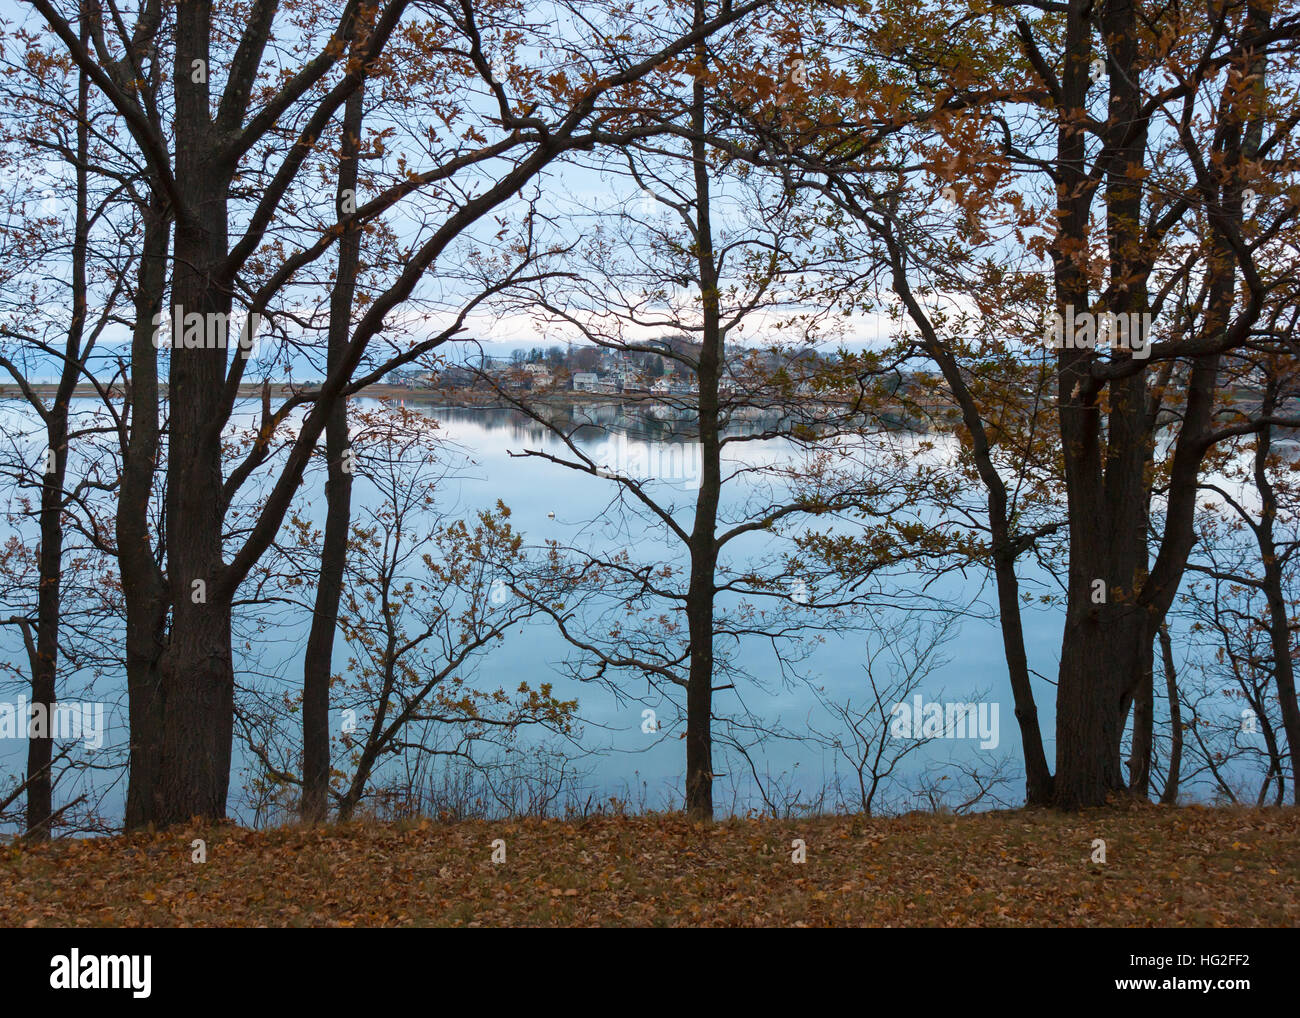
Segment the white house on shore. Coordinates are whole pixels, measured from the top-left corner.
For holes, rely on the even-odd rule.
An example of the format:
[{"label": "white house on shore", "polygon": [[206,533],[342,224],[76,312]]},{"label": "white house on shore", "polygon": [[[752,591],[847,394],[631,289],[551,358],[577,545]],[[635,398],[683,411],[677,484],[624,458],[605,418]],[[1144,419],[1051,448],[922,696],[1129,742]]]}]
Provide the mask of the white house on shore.
[{"label": "white house on shore", "polygon": [[530,363],[523,366],[533,388],[549,386],[552,382],[552,376],[550,370],[546,365],[538,363]]}]

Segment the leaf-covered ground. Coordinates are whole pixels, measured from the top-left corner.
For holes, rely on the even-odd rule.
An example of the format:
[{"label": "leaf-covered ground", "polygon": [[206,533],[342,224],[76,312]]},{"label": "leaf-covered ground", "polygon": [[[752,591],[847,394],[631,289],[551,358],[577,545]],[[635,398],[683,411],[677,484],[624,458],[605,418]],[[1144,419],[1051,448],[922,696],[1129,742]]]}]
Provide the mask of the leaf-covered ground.
[{"label": "leaf-covered ground", "polygon": [[[917,815],[892,819],[733,820],[698,826],[677,815],[599,818],[581,821],[359,823],[319,830],[288,828],[255,833],[230,826],[0,849],[0,926],[363,926],[390,925],[489,926],[1020,926],[1300,926],[1300,811],[1141,807],[1059,815],[1038,810],[955,817]],[[206,862],[194,862],[194,839],[206,841]],[[1095,838],[1105,840],[1105,863],[1093,862]],[[493,863],[493,841],[504,840],[505,862]],[[795,838],[806,845],[806,862],[793,862]]]}]

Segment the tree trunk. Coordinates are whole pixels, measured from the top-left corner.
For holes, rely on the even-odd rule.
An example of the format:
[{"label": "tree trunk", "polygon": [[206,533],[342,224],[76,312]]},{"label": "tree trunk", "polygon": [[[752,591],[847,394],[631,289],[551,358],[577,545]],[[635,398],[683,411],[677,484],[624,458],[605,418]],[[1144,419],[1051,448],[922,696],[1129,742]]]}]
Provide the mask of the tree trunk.
[{"label": "tree trunk", "polygon": [[1149,654],[1133,700],[1133,723],[1129,772],[1129,792],[1136,797],[1145,799],[1149,796],[1150,778],[1154,739],[1154,684],[1153,663]]},{"label": "tree trunk", "polygon": [[1007,488],[993,461],[991,447],[977,404],[953,354],[941,344],[930,318],[914,297],[908,274],[905,251],[892,235],[884,238],[891,262],[891,273],[895,290],[920,331],[928,354],[936,362],[961,410],[963,423],[971,439],[973,458],[987,494],[993,562],[1004,651],[1021,739],[1026,771],[1026,801],[1029,806],[1047,806],[1052,800],[1053,778],[1047,764],[1025,650],[1016,562],[1018,555],[1008,516]]},{"label": "tree trunk", "polygon": [[[88,78],[83,70],[78,72],[75,223],[71,263],[71,318],[67,332],[58,387],[46,418],[47,458],[43,470],[40,500],[37,615],[35,654],[32,661],[31,702],[33,712],[43,709],[45,730],[39,734],[29,728],[27,768],[26,837],[33,840],[48,840],[53,810],[53,776],[54,720],[60,625],[64,489],[68,455],[69,405],[78,380],[86,312],[88,224]],[[83,43],[88,39],[89,23],[84,16],[80,20],[80,36]]]},{"label": "tree trunk", "polygon": [[1297,703],[1290,630],[1285,601],[1281,594],[1281,575],[1275,559],[1266,566],[1265,583],[1270,615],[1269,631],[1273,657],[1275,679],[1284,729],[1286,733],[1292,773],[1292,802],[1300,806],[1300,728],[1300,707]]},{"label": "tree trunk", "polygon": [[[1269,633],[1274,669],[1274,676],[1291,765],[1293,803],[1300,806],[1300,705],[1297,700],[1288,608],[1283,592],[1283,579],[1273,534],[1278,498],[1267,471],[1267,460],[1271,447],[1272,427],[1265,423],[1258,437],[1254,466],[1256,485],[1261,497],[1261,521],[1255,532],[1264,571],[1263,586],[1269,609]],[[1262,138],[1264,111],[1267,100],[1267,62],[1264,54],[1257,54],[1250,65],[1250,76],[1254,83],[1251,112],[1243,139],[1243,156],[1249,160],[1257,157]],[[1271,7],[1259,2],[1251,2],[1248,7],[1247,27],[1253,34],[1267,30],[1271,21]],[[1278,380],[1274,375],[1266,383],[1260,413],[1266,418],[1274,414],[1278,392]]]},{"label": "tree trunk", "polygon": [[176,222],[172,296],[173,344],[170,373],[170,432],[167,507],[168,570],[173,606],[172,637],[162,659],[164,739],[156,797],[159,824],[183,823],[192,817],[215,821],[225,816],[233,733],[234,677],[230,635],[233,591],[225,588],[222,552],[224,496],[221,445],[227,350],[214,344],[186,349],[180,342],[185,315],[199,314],[205,322],[228,321],[232,305],[231,290],[223,275],[228,247],[227,203],[231,172],[221,161],[210,114],[208,81],[192,82],[194,60],[209,66],[209,8],[199,1],[177,7],[175,35],[176,178],[185,214]]},{"label": "tree trunk", "polygon": [[[1031,685],[1020,612],[1019,588],[1014,555],[1010,550],[1004,511],[993,530],[994,543],[1007,550],[995,550],[995,574],[1004,652],[1013,694],[1015,716],[1020,730],[1026,773],[1026,806],[1046,806],[1052,801],[1054,781],[1046,760],[1036,704]],[[996,515],[991,509],[990,519]]]},{"label": "tree trunk", "polygon": [[[162,754],[155,798],[156,821],[162,827],[195,819],[207,821],[224,818],[227,799],[233,738],[234,684],[230,640],[231,611],[222,603],[192,604],[186,598],[176,600],[172,637],[162,660],[164,697]],[[176,562],[173,547],[172,569],[184,569],[186,564]]]},{"label": "tree trunk", "polygon": [[159,387],[153,323],[162,306],[170,225],[157,198],[142,211],[145,229],[136,296],[130,370],[129,421],[116,522],[117,554],[126,614],[126,662],[130,739],[129,775],[124,823],[128,832],[155,822],[155,797],[162,743],[163,701],[159,665],[165,644],[168,601],[166,579],[158,565],[150,525],[150,508],[159,447]]},{"label": "tree trunk", "polygon": [[[319,823],[327,817],[330,776],[329,706],[334,640],[347,555],[352,479],[350,465],[343,462],[349,446],[346,398],[334,401],[326,423],[327,479],[325,489],[327,512],[318,585],[304,663],[303,708],[303,788],[301,814],[305,823]],[[339,263],[331,301],[328,347],[328,370],[332,373],[340,364],[350,337],[352,306],[359,261],[360,232],[349,222],[340,240]],[[346,100],[336,205],[340,222],[354,218],[347,208],[354,209],[358,174],[358,152],[364,105],[364,84]]]},{"label": "tree trunk", "polygon": [[[687,696],[687,733],[686,812],[694,820],[713,819],[711,736],[713,666],[713,623],[714,567],[706,551],[700,558],[692,551],[692,577],[687,599],[687,610],[690,639],[690,657]],[[697,504],[697,525],[702,514]],[[703,471],[707,479],[707,465]]]},{"label": "tree trunk", "polygon": [[1120,764],[1120,750],[1126,715],[1123,678],[1133,668],[1133,656],[1128,645],[1135,642],[1132,633],[1135,627],[1132,619],[1125,620],[1110,613],[1113,622],[1108,626],[1101,615],[1089,613],[1067,622],[1062,648],[1057,710],[1057,765],[1053,800],[1064,810],[1104,805],[1109,794],[1125,787]]},{"label": "tree trunk", "polygon": [[1162,624],[1159,629],[1159,637],[1166,690],[1169,706],[1171,730],[1171,745],[1167,777],[1159,800],[1161,804],[1176,805],[1180,780],[1183,733],[1181,721],[1181,706],[1178,694],[1176,674],[1172,645],[1167,626]]},{"label": "tree trunk", "polygon": [[[1109,383],[1105,391],[1110,407],[1102,430],[1102,385],[1092,378],[1095,351],[1066,344],[1058,353],[1060,425],[1069,518],[1069,579],[1058,688],[1055,803],[1065,810],[1104,805],[1109,794],[1126,788],[1120,756],[1123,731],[1131,703],[1148,668],[1155,625],[1164,617],[1139,601],[1148,576],[1147,517],[1150,492],[1147,468],[1151,437],[1144,368]],[[1144,160],[1146,133],[1141,110],[1136,14],[1131,0],[1114,0],[1101,11],[1108,52],[1109,126],[1116,149],[1106,176],[1106,225],[1111,280],[1123,280],[1104,295],[1104,308],[1117,314],[1144,313],[1148,307],[1141,249],[1141,180],[1132,170]],[[1071,0],[1067,17],[1063,103],[1058,148],[1061,180],[1058,192],[1059,233],[1054,246],[1057,312],[1063,319],[1091,308],[1089,282],[1074,252],[1088,248],[1088,212],[1094,185],[1086,179],[1086,146],[1077,113],[1085,109],[1092,51],[1091,0]]]},{"label": "tree trunk", "polygon": [[[704,139],[706,111],[704,78],[697,75],[692,93],[692,152],[696,207],[696,259],[699,271],[703,317],[698,378],[699,387],[698,416],[702,460],[700,489],[697,494],[695,518],[690,540],[691,574],[686,606],[690,639],[690,657],[687,694],[687,737],[686,812],[693,820],[713,819],[711,735],[717,513],[721,486],[719,418],[719,384],[722,367],[722,348],[717,271],[712,244],[709,169]],[[704,0],[695,0],[695,22],[697,26],[706,20]],[[701,76],[707,57],[703,43],[695,49]]]},{"label": "tree trunk", "polygon": [[26,839],[45,840],[51,836],[49,827],[53,806],[53,731],[60,615],[62,544],[62,502],[67,453],[68,402],[61,385],[47,419],[47,442],[53,469],[43,475],[40,503],[37,614],[35,653],[31,659],[31,693],[32,725],[28,730],[26,813]]},{"label": "tree trunk", "polygon": [[[1292,801],[1300,806],[1300,708],[1297,701],[1289,615],[1283,589],[1283,577],[1273,533],[1277,509],[1277,497],[1267,470],[1267,461],[1271,447],[1271,426],[1264,423],[1258,435],[1254,463],[1255,483],[1261,497],[1260,524],[1254,528],[1263,569],[1263,587],[1269,610],[1269,633],[1274,674],[1284,729],[1286,733],[1292,773]],[[1266,386],[1260,410],[1261,416],[1267,418],[1275,412],[1277,381],[1271,378]]]}]

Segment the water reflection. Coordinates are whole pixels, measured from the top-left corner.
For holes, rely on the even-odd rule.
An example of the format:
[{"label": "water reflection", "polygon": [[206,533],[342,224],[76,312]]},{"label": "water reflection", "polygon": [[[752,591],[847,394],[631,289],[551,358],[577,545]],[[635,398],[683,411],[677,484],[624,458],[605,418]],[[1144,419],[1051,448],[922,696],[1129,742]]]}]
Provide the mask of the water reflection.
[{"label": "water reflection", "polygon": [[[548,424],[579,442],[592,443],[601,441],[611,433],[646,442],[676,443],[698,441],[699,436],[695,409],[689,405],[655,401],[610,400],[605,402],[551,401],[539,404],[534,412]],[[521,442],[540,443],[548,436],[548,427],[520,410],[510,407],[451,404],[433,396],[412,395],[394,399],[410,409],[417,409],[448,423],[478,426]],[[753,435],[782,430],[791,423],[781,410],[743,407],[724,415],[724,435]]]}]

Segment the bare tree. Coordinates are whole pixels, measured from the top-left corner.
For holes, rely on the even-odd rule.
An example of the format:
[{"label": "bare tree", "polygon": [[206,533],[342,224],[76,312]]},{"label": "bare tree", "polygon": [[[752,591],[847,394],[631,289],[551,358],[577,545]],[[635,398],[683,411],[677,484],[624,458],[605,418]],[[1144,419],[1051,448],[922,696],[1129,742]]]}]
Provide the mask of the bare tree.
[{"label": "bare tree", "polygon": [[910,707],[908,703],[935,670],[946,662],[941,656],[944,645],[951,637],[952,621],[924,627],[904,620],[894,623],[880,622],[867,646],[863,667],[869,688],[863,700],[832,701],[822,690],[819,697],[822,707],[834,719],[835,727],[826,733],[812,726],[813,736],[832,748],[848,767],[857,794],[848,798],[847,804],[867,817],[881,811],[900,796],[896,786],[904,783],[900,768],[939,736],[908,732],[905,737],[893,737],[891,730],[900,704]]},{"label": "bare tree", "polygon": [[[473,680],[474,663],[537,610],[529,599],[511,593],[518,576],[534,572],[526,562],[522,536],[513,531],[506,506],[480,511],[472,521],[449,518],[438,502],[455,452],[437,439],[435,422],[413,411],[391,408],[363,413],[353,423],[349,446],[362,496],[351,526],[338,624],[349,653],[343,673],[328,677],[339,727],[328,775],[339,819],[347,820],[367,798],[379,797],[393,806],[395,789],[405,788],[404,801],[411,803],[435,759],[455,757],[480,770],[489,789],[500,767],[487,758],[487,750],[514,747],[520,730],[538,728],[569,736],[577,702],[556,699],[549,684],[520,683],[514,690],[480,688]],[[245,743],[260,765],[259,781],[285,788],[305,784],[283,697],[268,695],[241,712]],[[295,514],[298,543],[286,550],[285,577],[300,576],[298,562],[310,570],[319,553],[316,534]],[[394,784],[394,764],[405,772],[405,780]]]},{"label": "bare tree", "polygon": [[[549,164],[569,152],[617,139],[627,97],[645,75],[763,4],[761,0],[731,8],[678,34],[646,20],[630,23],[605,10],[610,39],[629,40],[598,55],[565,51],[575,77],[600,69],[574,91],[565,76],[531,79],[511,91],[492,71],[493,55],[512,56],[518,26],[471,2],[424,5],[423,46],[401,49],[394,33],[415,7],[406,0],[371,7],[347,0],[333,29],[300,35],[289,74],[265,61],[278,16],[276,3],[258,3],[250,13],[201,3],[179,5],[164,33],[165,5],[146,2],[132,27],[98,1],[86,6],[90,37],[83,41],[53,0],[33,0],[33,6],[78,68],[114,108],[148,170],[149,186],[175,222],[170,303],[174,339],[169,383],[173,399],[167,468],[167,561],[172,610],[171,636],[161,661],[163,735],[154,819],[163,824],[224,814],[233,732],[234,679],[230,640],[235,592],[273,541],[336,401],[454,336],[481,296],[465,298],[444,329],[368,373],[356,373],[373,339],[452,241],[511,200]],[[459,108],[462,88],[479,86],[485,104],[472,112],[474,127],[447,140],[422,171],[404,167],[399,181],[356,209],[364,224],[415,193],[429,196],[429,220],[393,279],[370,301],[321,387],[296,393],[266,419],[268,436],[229,477],[223,475],[221,441],[249,361],[248,350],[221,343],[185,344],[181,333],[186,314],[225,324],[239,294],[252,322],[345,232],[332,227],[315,236],[288,237],[286,197],[298,187],[327,127],[377,61],[388,53],[399,58],[385,71],[436,119],[448,96]],[[267,456],[274,428],[298,405],[310,408],[256,523],[227,559],[222,522],[233,495]],[[162,41],[171,57],[172,106],[160,109],[148,96],[115,80],[111,69],[131,65],[139,37]]]},{"label": "bare tree", "polygon": [[[782,677],[789,677],[819,629],[842,630],[872,588],[850,593],[849,583],[802,552],[794,540],[802,523],[854,510],[904,518],[917,493],[904,479],[905,440],[884,434],[877,411],[893,365],[815,349],[837,299],[819,280],[854,256],[821,235],[813,213],[780,189],[779,181],[730,169],[709,142],[721,113],[713,76],[738,64],[736,52],[699,43],[692,80],[677,90],[676,107],[660,106],[670,137],[639,142],[600,167],[624,181],[618,207],[595,223],[571,212],[572,234],[589,238],[565,250],[570,276],[512,290],[516,304],[601,350],[629,405],[658,420],[683,453],[682,464],[638,462],[637,444],[616,436],[594,450],[587,442],[582,413],[558,415],[547,403],[497,382],[498,396],[547,429],[558,449],[526,449],[521,453],[609,483],[614,532],[627,537],[616,549],[570,545],[574,585],[589,593],[583,613],[546,608],[577,653],[574,675],[617,683],[623,675],[640,675],[655,693],[685,699],[685,810],[699,820],[713,817],[716,730],[772,734],[744,709],[741,677],[751,681],[731,651],[746,641],[773,647]],[[737,712],[718,710],[715,697],[723,692],[743,705]],[[789,462],[760,453],[765,442],[788,450]],[[708,4],[696,4],[696,23],[706,24]],[[859,470],[840,469],[857,449]],[[660,540],[671,549],[666,556],[651,550]]]}]

